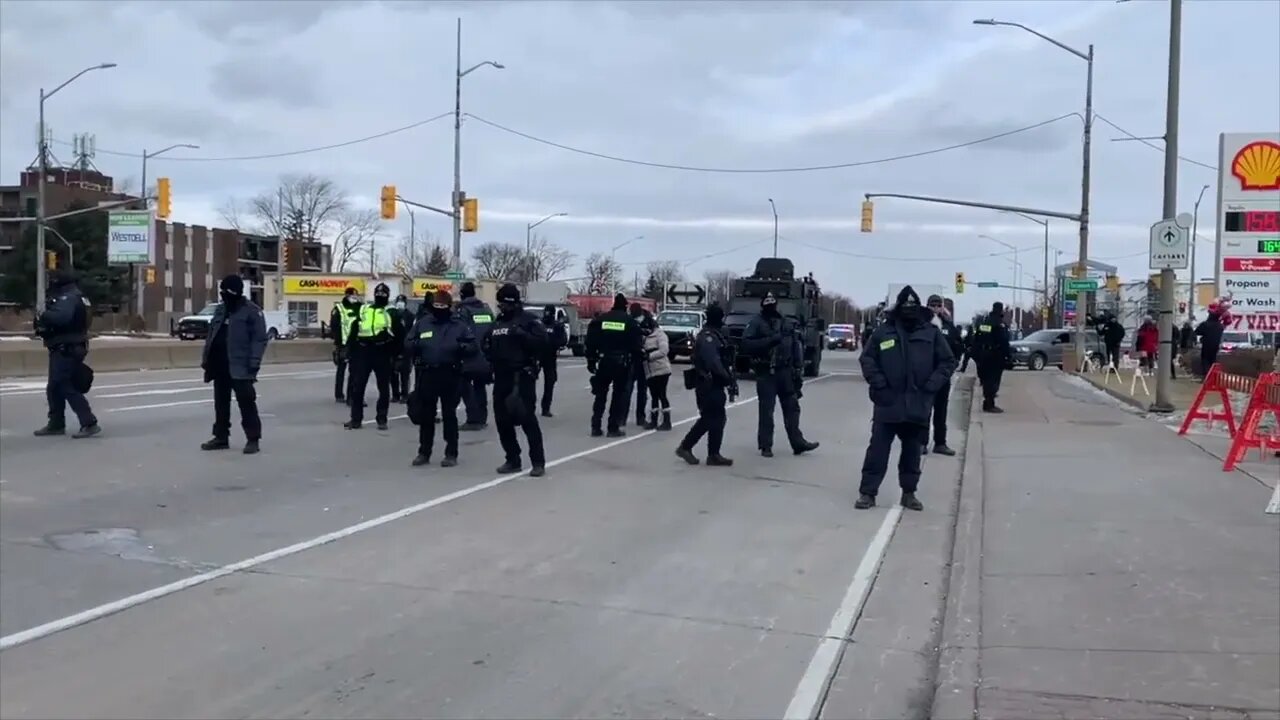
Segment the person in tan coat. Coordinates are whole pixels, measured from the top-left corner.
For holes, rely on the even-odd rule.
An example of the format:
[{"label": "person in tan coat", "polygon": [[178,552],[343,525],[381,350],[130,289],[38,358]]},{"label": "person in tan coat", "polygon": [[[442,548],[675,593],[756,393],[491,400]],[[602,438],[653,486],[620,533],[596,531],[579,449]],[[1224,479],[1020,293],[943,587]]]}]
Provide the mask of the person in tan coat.
[{"label": "person in tan coat", "polygon": [[[641,324],[641,329],[644,334],[643,353],[643,364],[646,383],[651,404],[648,422],[643,426],[650,430],[668,431],[672,429],[670,406],[667,390],[672,371],[669,353],[669,343],[666,334],[658,326],[652,315],[645,317]],[[661,413],[661,421],[659,424],[659,413]]]}]

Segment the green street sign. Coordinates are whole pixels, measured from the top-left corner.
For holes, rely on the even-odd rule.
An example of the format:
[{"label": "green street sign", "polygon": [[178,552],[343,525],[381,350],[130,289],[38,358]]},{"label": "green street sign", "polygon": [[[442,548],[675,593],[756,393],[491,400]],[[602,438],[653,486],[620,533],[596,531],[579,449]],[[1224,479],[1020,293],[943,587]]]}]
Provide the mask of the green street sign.
[{"label": "green street sign", "polygon": [[1000,283],[993,281],[978,282],[977,284],[979,288],[997,288]]},{"label": "green street sign", "polygon": [[444,278],[452,280],[464,280],[466,276],[464,272],[450,271],[444,274]]},{"label": "green street sign", "polygon": [[1092,292],[1098,290],[1098,281],[1095,279],[1086,279],[1082,280],[1069,280],[1066,288],[1070,291],[1079,291]]}]

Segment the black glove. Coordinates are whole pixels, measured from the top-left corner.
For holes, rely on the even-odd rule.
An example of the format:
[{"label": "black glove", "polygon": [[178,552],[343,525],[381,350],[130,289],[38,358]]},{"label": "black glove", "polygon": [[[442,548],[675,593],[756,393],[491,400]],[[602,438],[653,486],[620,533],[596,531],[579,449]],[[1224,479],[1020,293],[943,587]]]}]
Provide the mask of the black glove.
[{"label": "black glove", "polygon": [[342,356],[342,348],[334,348],[332,355],[332,363],[336,366],[341,364]]},{"label": "black glove", "polygon": [[728,387],[728,397],[731,402],[736,401],[740,393],[740,387],[735,379]]},{"label": "black glove", "polygon": [[589,374],[595,375],[597,370],[597,365],[596,361],[592,359],[588,359],[586,367],[587,367]]}]

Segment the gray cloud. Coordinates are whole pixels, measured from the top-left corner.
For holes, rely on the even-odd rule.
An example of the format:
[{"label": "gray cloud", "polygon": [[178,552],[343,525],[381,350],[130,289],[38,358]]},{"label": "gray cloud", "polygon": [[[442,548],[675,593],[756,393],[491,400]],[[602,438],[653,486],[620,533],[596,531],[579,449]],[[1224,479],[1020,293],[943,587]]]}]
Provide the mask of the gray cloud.
[{"label": "gray cloud", "polygon": [[262,102],[275,104],[284,108],[309,109],[320,107],[320,92],[317,85],[318,77],[314,68],[297,59],[281,54],[262,54],[251,52],[244,54],[237,54],[213,66],[210,71],[210,88],[218,98],[238,103]]}]

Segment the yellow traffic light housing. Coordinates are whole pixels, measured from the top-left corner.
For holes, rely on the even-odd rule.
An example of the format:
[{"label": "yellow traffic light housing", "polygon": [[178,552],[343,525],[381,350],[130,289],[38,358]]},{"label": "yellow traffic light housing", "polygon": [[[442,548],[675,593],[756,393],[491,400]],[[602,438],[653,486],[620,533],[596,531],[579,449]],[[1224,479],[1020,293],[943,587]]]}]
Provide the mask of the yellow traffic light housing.
[{"label": "yellow traffic light housing", "polygon": [[386,185],[381,188],[380,203],[380,210],[381,218],[385,220],[394,220],[396,217],[397,203],[397,195],[396,186],[392,185]]},{"label": "yellow traffic light housing", "polygon": [[282,237],[280,241],[281,249],[281,254],[282,270],[288,271],[288,263],[290,250],[288,241]]},{"label": "yellow traffic light housing", "polygon": [[1106,281],[1106,286],[1108,291],[1115,292],[1119,291],[1119,276],[1115,275],[1108,275]]},{"label": "yellow traffic light housing", "polygon": [[163,219],[168,219],[171,214],[171,186],[170,179],[165,177],[157,178],[157,204],[156,217]]},{"label": "yellow traffic light housing", "polygon": [[861,207],[861,232],[866,233],[872,232],[873,228],[873,214],[874,206],[872,201],[868,200],[864,200]]},{"label": "yellow traffic light housing", "polygon": [[145,280],[146,284],[154,284],[156,280],[156,268],[153,266],[149,266],[145,268]]},{"label": "yellow traffic light housing", "polygon": [[49,270],[56,270],[58,266],[58,257],[56,252],[52,251],[46,251],[45,254],[46,268]]},{"label": "yellow traffic light housing", "polygon": [[462,230],[465,232],[476,232],[478,229],[478,200],[475,198],[466,198],[463,202],[463,209]]},{"label": "yellow traffic light housing", "polygon": [[963,272],[955,272],[955,292],[958,294],[963,294],[965,285],[965,276]]}]

